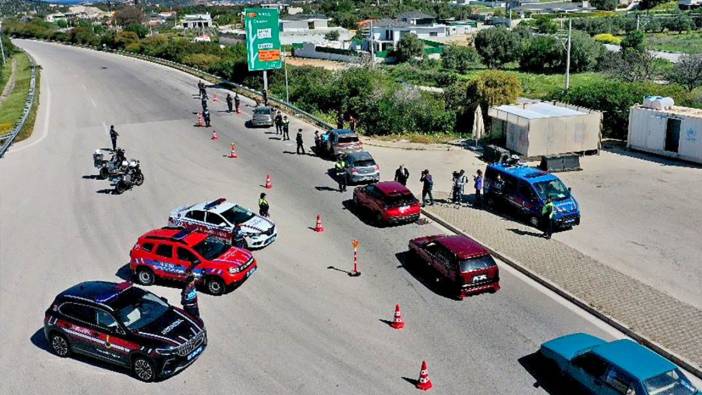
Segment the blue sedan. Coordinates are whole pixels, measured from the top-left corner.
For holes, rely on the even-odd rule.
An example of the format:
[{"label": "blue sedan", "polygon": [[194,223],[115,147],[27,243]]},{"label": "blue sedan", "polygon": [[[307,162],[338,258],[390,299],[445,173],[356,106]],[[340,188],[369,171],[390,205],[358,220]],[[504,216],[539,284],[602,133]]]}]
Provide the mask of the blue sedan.
[{"label": "blue sedan", "polygon": [[541,355],[554,363],[563,374],[582,385],[586,389],[596,394],[610,395],[702,395],[684,375],[677,366],[653,351],[631,340],[625,339],[608,342],[588,334],[575,333],[551,340],[542,344],[539,351]]}]

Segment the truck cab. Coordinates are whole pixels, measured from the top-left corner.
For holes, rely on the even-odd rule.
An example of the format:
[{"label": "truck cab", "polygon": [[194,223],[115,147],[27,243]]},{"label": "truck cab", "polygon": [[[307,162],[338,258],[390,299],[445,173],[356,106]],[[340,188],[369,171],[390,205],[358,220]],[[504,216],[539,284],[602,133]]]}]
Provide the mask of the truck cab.
[{"label": "truck cab", "polygon": [[511,212],[527,219],[529,224],[536,227],[541,227],[542,210],[549,197],[555,206],[555,225],[560,228],[568,228],[580,224],[580,208],[570,189],[555,175],[536,168],[518,165],[496,164],[489,164],[485,172],[484,187],[484,194],[488,204],[500,203]]}]

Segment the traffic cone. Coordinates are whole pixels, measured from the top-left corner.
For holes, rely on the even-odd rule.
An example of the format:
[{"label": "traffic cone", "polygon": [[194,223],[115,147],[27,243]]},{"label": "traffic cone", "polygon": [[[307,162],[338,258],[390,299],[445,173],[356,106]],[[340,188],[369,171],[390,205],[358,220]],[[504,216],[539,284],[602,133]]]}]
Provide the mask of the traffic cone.
[{"label": "traffic cone", "polygon": [[393,328],[399,330],[403,329],[405,325],[404,321],[403,321],[399,304],[396,304],[393,322],[389,325]]},{"label": "traffic cone", "polygon": [[219,100],[217,96],[213,94],[213,102],[219,102]]},{"label": "traffic cone", "polygon": [[218,140],[219,138],[217,132],[213,130],[212,132],[211,139],[212,140]]},{"label": "traffic cone", "polygon": [[236,145],[233,142],[230,147],[230,153],[228,156],[228,158],[238,158],[238,155],[236,151],[237,149]]},{"label": "traffic cone", "polygon": [[314,230],[316,232],[320,232],[320,233],[324,231],[324,228],[322,224],[321,218],[322,217],[318,214],[316,218],[316,224]]},{"label": "traffic cone", "polygon": [[204,119],[202,115],[202,113],[198,113],[198,125],[199,127],[203,127],[205,126]]},{"label": "traffic cone", "polygon": [[265,188],[267,189],[271,189],[272,187],[272,181],[270,175],[267,175],[266,177],[265,184]]},{"label": "traffic cone", "polygon": [[416,384],[416,388],[425,391],[429,390],[433,386],[428,374],[428,365],[426,361],[423,361],[421,367],[420,371],[419,378]]}]

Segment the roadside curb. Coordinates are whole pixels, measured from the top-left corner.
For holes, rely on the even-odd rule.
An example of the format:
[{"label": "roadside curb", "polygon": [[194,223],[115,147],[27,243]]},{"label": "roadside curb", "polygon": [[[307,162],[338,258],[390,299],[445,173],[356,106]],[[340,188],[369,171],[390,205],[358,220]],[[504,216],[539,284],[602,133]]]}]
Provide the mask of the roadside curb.
[{"label": "roadside curb", "polygon": [[534,272],[517,260],[496,250],[483,242],[447,221],[440,216],[430,212],[424,208],[420,209],[424,215],[455,233],[469,237],[473,239],[482,245],[493,255],[536,282],[550,290],[609,325],[633,339],[667,358],[682,368],[688,371],[700,379],[702,379],[702,367],[697,367],[682,357],[662,346],[638,334],[623,323],[599,311],[595,308],[591,306],[585,301],[571,294],[554,283]]}]

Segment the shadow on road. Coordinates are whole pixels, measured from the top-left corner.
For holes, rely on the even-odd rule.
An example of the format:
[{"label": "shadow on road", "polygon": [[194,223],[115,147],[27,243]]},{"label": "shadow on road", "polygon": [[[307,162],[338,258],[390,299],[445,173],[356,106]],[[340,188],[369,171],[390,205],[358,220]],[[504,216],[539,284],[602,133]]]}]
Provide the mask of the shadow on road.
[{"label": "shadow on road", "polygon": [[402,379],[409,383],[413,386],[416,387],[417,383],[418,385],[418,380],[403,376]]},{"label": "shadow on road", "polygon": [[101,194],[105,194],[114,195],[116,194],[113,188],[104,188],[106,189],[101,189],[96,191],[96,193]]},{"label": "shadow on road", "polygon": [[318,191],[331,191],[338,192],[338,188],[336,188],[325,186],[315,186],[315,189]]},{"label": "shadow on road", "polygon": [[[526,235],[536,237],[543,237],[542,233],[527,231],[521,229],[515,228],[506,229],[518,235],[522,235],[522,236]],[[554,228],[554,232],[555,234],[555,230]]]},{"label": "shadow on road", "polygon": [[82,179],[92,179],[99,180],[101,179],[99,175],[84,175],[83,174]]},{"label": "shadow on road", "polygon": [[134,280],[133,275],[130,268],[129,263],[126,263],[126,264],[119,268],[115,273],[116,276],[125,281],[132,281]]},{"label": "shadow on road", "polygon": [[585,395],[586,393],[562,376],[555,365],[551,362],[547,360],[539,353],[535,352],[519,359],[518,361],[531,376],[536,380],[533,384],[533,388],[539,388],[552,395]]},{"label": "shadow on road", "polygon": [[327,269],[330,270],[338,271],[346,274],[349,275],[349,276],[353,274],[351,271],[349,271],[332,266],[328,266]]},{"label": "shadow on road", "polygon": [[31,343],[38,348],[48,352],[51,352],[49,345],[44,334],[44,329],[43,327],[39,329],[30,337],[30,339]]},{"label": "shadow on road", "polygon": [[417,258],[416,260],[408,250],[394,254],[401,265],[397,268],[403,268],[418,281],[433,292],[448,299],[457,300],[455,294],[451,292],[439,281],[437,276],[428,266],[423,264]]},{"label": "shadow on road", "polygon": [[369,212],[368,212],[361,207],[357,206],[351,198],[342,202],[343,207],[362,221],[366,225],[377,228],[383,227],[383,224],[375,220],[377,219],[372,218]]}]

